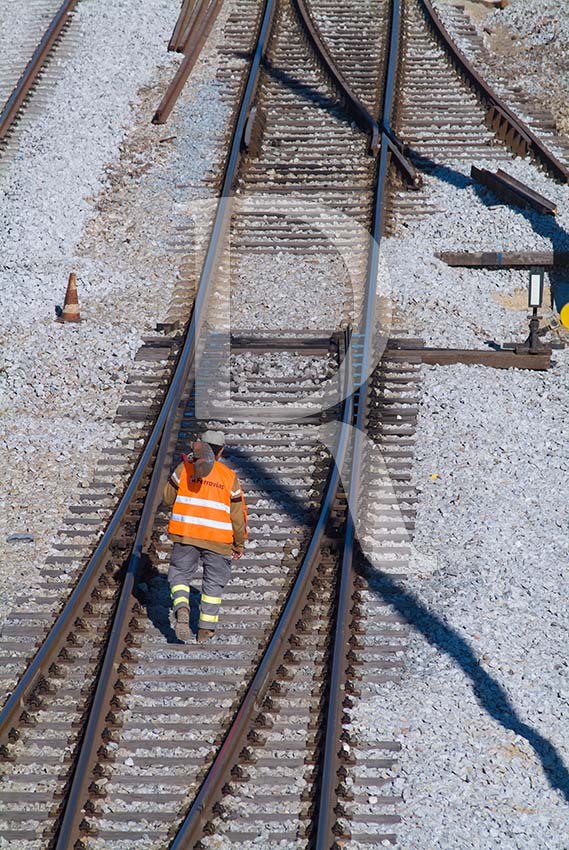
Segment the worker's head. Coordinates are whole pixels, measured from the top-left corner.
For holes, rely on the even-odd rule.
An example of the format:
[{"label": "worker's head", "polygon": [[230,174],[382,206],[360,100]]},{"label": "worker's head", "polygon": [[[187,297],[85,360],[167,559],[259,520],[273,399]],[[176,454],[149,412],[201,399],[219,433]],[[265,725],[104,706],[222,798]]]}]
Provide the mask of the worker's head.
[{"label": "worker's head", "polygon": [[201,435],[201,440],[207,443],[210,447],[217,461],[222,454],[225,446],[225,438],[223,432],[219,431],[208,430]]}]

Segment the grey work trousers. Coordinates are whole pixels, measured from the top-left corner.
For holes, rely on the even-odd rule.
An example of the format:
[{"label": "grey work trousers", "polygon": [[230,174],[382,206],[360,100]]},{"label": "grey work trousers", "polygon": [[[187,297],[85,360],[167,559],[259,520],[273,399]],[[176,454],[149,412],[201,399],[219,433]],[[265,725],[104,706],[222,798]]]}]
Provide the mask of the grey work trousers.
[{"label": "grey work trousers", "polygon": [[225,556],[196,546],[174,542],[168,576],[173,602],[174,612],[183,607],[189,608],[190,583],[197,573],[200,557],[203,565],[203,574],[202,591],[200,601],[200,609],[199,628],[210,629],[216,629],[219,618],[219,611],[222,600],[221,595],[231,573],[231,556]]}]

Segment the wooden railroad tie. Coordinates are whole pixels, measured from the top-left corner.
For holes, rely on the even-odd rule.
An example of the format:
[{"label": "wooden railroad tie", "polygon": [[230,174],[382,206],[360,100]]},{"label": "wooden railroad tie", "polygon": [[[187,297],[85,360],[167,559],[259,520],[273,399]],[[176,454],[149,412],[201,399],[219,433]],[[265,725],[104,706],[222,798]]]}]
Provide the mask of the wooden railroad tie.
[{"label": "wooden railroad tie", "polygon": [[523,252],[507,251],[486,251],[482,252],[440,252],[435,255],[451,267],[495,269],[501,268],[518,269],[526,269],[538,267],[549,268],[569,265],[569,251],[546,251],[542,252],[532,251]]},{"label": "wooden railroad tie", "polygon": [[540,349],[539,353],[520,353],[507,349],[466,349],[415,347],[416,341],[399,340],[391,339],[384,356],[387,360],[406,360],[410,357],[417,357],[425,364],[442,366],[462,364],[469,365],[482,365],[494,368],[504,369],[511,368],[544,371],[550,369],[552,349],[548,348]]}]

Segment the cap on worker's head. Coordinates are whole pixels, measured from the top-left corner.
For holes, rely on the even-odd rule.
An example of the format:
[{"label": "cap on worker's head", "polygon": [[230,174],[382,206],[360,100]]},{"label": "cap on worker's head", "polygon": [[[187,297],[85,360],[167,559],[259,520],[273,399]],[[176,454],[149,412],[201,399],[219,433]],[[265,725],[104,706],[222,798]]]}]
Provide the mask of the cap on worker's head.
[{"label": "cap on worker's head", "polygon": [[199,439],[211,445],[218,447],[225,447],[225,435],[220,431],[207,430],[202,434],[200,435]]}]

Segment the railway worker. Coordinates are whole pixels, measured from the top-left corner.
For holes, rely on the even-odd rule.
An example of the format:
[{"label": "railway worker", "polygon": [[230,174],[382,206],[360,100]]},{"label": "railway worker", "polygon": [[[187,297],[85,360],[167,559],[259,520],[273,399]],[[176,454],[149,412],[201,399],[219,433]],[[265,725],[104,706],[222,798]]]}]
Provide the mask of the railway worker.
[{"label": "railway worker", "polygon": [[203,566],[203,578],[197,639],[200,643],[213,637],[218,622],[223,590],[230,576],[232,561],[242,557],[247,531],[247,513],[241,486],[235,473],[219,460],[224,450],[225,440],[223,432],[207,431],[199,438],[209,445],[215,458],[211,471],[202,477],[195,477],[194,462],[185,457],[172,474],[164,490],[164,503],[173,507],[168,527],[169,536],[174,543],[168,577],[176,620],[175,632],[179,640],[188,641],[190,637],[189,612],[190,581],[195,577],[201,559]]}]

